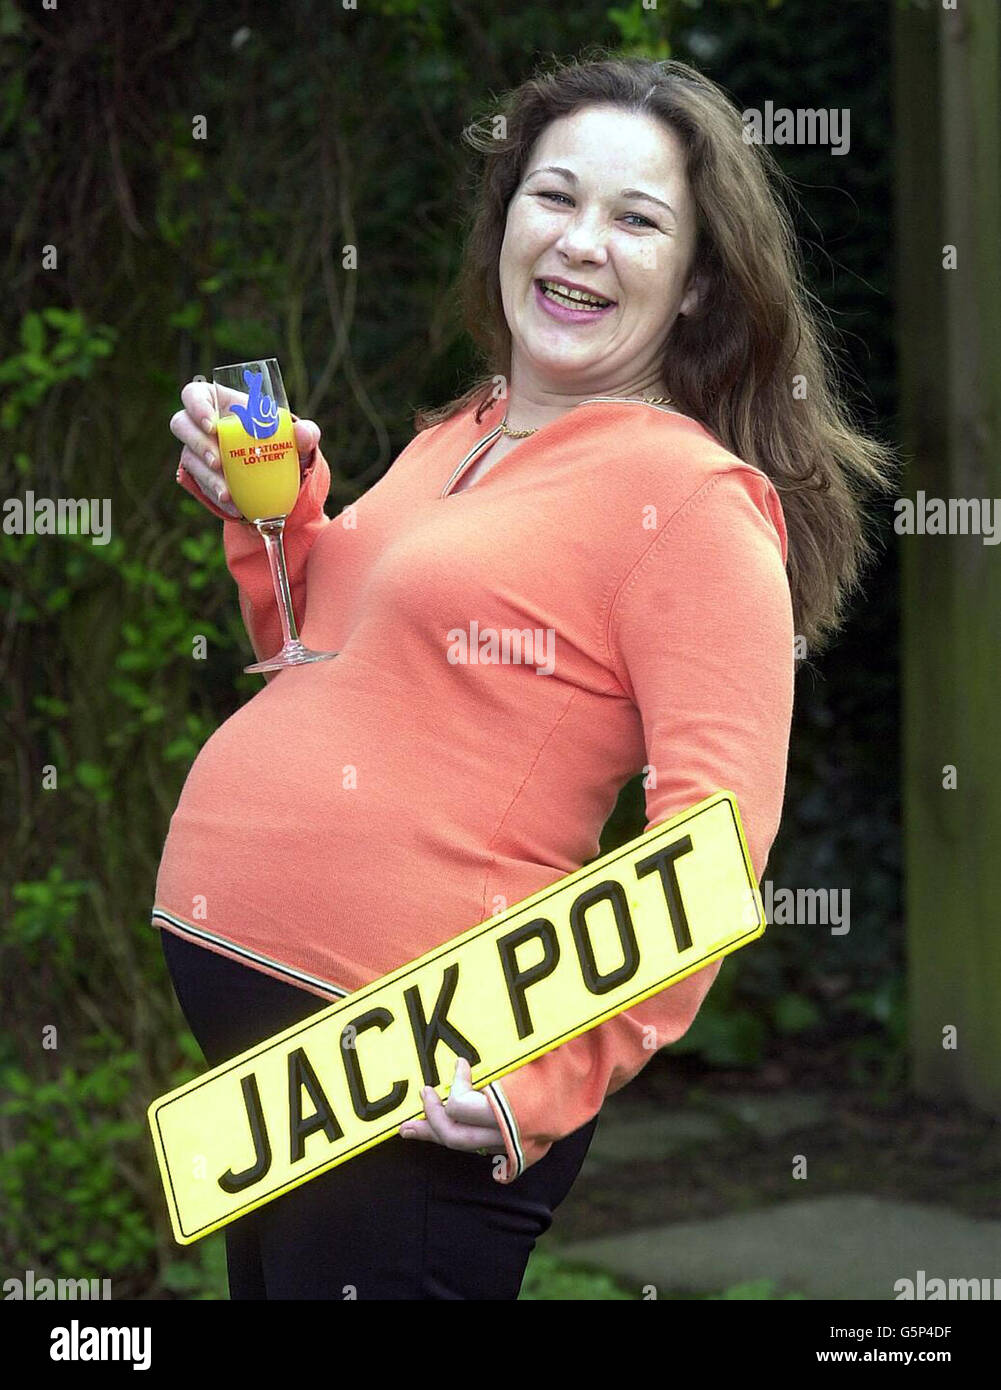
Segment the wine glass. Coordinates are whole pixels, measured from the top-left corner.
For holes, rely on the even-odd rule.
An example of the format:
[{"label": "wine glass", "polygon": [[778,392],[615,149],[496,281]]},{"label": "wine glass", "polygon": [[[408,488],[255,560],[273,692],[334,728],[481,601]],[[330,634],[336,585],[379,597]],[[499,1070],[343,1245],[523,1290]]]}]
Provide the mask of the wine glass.
[{"label": "wine glass", "polygon": [[294,616],[283,545],[284,524],[296,501],[302,481],[292,419],[277,359],[271,358],[214,367],[211,379],[216,411],[218,441],[224,476],[235,506],[256,527],[265,544],[278,605],[284,641],[281,650],[272,657],[245,667],[245,672],[256,673],[330,659],[339,653],[310,650],[300,641]]}]

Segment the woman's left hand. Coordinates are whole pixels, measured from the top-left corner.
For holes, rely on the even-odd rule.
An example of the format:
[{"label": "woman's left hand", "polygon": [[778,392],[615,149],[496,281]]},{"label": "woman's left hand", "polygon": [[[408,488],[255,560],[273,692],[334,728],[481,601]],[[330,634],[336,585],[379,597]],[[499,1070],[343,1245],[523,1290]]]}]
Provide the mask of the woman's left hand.
[{"label": "woman's left hand", "polygon": [[427,1119],[408,1121],[401,1126],[399,1133],[403,1138],[415,1138],[437,1143],[452,1149],[468,1151],[485,1150],[490,1153],[506,1153],[503,1137],[494,1117],[492,1108],[486,1096],[472,1087],[470,1066],[466,1059],[460,1058],[457,1063],[451,1088],[446,1103],[441,1101],[433,1087],[425,1086],[421,1093]]}]

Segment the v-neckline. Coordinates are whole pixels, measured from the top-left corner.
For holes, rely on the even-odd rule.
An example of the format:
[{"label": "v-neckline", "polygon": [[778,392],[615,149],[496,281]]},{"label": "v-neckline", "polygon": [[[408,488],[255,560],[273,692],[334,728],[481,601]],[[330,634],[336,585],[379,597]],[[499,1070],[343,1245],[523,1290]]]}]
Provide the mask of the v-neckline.
[{"label": "v-neckline", "polygon": [[[473,482],[467,488],[456,491],[453,486],[462,476],[465,471],[490,443],[494,442],[501,432],[500,421],[471,447],[450,475],[439,496],[440,501],[467,494],[479,486],[479,482]],[[584,405],[605,403],[650,405],[653,409],[685,419],[691,419],[681,412],[640,400],[612,396],[606,397],[586,398],[570,409],[578,409]],[[488,472],[492,472],[503,465],[506,458],[522,449],[528,444],[533,443],[550,428],[564,420],[571,411],[567,411],[543,425],[497,462]]]},{"label": "v-neckline", "polygon": [[[453,490],[453,486],[461,477],[477,456],[481,454],[487,445],[494,442],[501,432],[499,423],[473,445],[453,471],[443,488],[440,495],[440,500],[446,500],[462,493]],[[461,490],[463,492],[469,492],[475,484],[470,484],[469,488]],[[504,460],[500,459],[495,467],[499,466]]]}]

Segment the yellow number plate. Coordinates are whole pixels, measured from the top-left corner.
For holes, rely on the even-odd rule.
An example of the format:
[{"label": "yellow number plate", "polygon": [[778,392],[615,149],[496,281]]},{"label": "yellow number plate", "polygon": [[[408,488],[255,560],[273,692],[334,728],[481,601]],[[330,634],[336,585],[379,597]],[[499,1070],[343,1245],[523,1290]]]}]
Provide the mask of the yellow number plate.
[{"label": "yellow number plate", "polygon": [[186,1245],[396,1134],[402,1122],[423,1116],[420,1087],[450,1083],[458,1055],[469,1058],[473,1085],[481,1087],[675,983],[763,934],[764,913],[733,793],[722,791],[429,952],[151,1103],[148,1115],[176,1241]]}]

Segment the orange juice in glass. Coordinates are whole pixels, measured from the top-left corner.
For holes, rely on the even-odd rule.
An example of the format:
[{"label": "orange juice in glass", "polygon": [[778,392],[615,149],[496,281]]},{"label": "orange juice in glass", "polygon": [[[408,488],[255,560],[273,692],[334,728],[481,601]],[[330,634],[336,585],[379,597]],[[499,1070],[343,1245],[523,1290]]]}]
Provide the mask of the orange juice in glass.
[{"label": "orange juice in glass", "polygon": [[233,413],[220,414],[217,424],[219,448],[225,479],[235,505],[246,519],[251,520],[287,515],[295,505],[300,483],[300,470],[291,414],[287,409],[277,408],[277,429],[269,437],[261,438],[249,433],[243,421]]},{"label": "orange juice in glass", "polygon": [[216,409],[216,426],[223,471],[234,505],[257,529],[266,546],[284,639],[282,648],[275,656],[243,668],[248,672],[259,672],[330,659],[338,653],[310,650],[300,641],[293,611],[283,544],[284,521],[295,505],[301,480],[294,426],[277,359],[262,359],[214,368],[212,378]]}]

